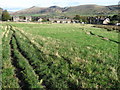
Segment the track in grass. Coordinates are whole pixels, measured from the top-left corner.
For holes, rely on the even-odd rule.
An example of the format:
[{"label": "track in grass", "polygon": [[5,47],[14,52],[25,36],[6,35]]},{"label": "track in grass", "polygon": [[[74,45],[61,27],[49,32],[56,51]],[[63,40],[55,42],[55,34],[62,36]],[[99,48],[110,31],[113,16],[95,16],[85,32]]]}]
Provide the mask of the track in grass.
[{"label": "track in grass", "polygon": [[21,68],[17,66],[17,62],[18,63],[14,57],[14,48],[12,47],[14,47],[12,43],[13,35],[12,36],[10,41],[11,55],[11,60],[12,64],[15,68],[16,77],[19,79],[19,84],[22,89],[26,87],[27,87],[24,81],[21,73],[22,69]]},{"label": "track in grass", "polygon": [[107,40],[115,43],[120,44],[120,42],[110,39],[107,38],[103,36],[99,35],[97,35],[93,33],[90,31],[91,32],[86,32],[86,34],[88,34],[101,38],[103,40]]},{"label": "track in grass", "polygon": [[[52,69],[52,65],[55,65],[53,64],[53,61],[48,61],[49,59],[53,59],[54,60],[54,59],[58,59],[58,57],[54,55],[49,55],[49,59],[48,58],[46,58],[46,54],[43,53],[41,50],[38,49],[38,47],[35,44],[31,43],[31,41],[28,38],[26,38],[26,36],[22,33],[22,37],[25,37],[29,45],[32,46],[31,51],[26,51],[23,48],[21,48],[22,47],[22,45],[25,45],[25,44],[21,44],[19,40],[18,37],[17,37],[18,35],[15,35],[15,38],[17,42],[17,45],[19,48],[18,48],[19,52],[21,52],[22,55],[28,60],[31,66],[33,66],[37,75],[39,75],[39,79],[46,78],[47,77],[49,79],[51,78],[49,76],[51,76],[51,74],[53,73],[53,75],[55,75],[55,73],[53,73],[53,70],[51,70]],[[55,84],[54,85],[51,85],[51,83],[54,83],[54,81],[48,81],[47,79],[46,81],[43,81],[43,84],[46,86],[47,89],[55,89],[55,88],[58,88],[58,87],[56,87],[54,86]],[[69,66],[70,63],[68,63],[68,61],[69,59],[65,59],[64,56],[63,59],[62,59],[63,61],[61,61],[61,62],[66,62],[64,64],[66,63]],[[77,86],[77,85],[71,83],[71,81],[69,81],[69,84],[66,83],[66,88],[68,88],[71,87],[72,88],[71,86],[69,86],[70,82],[73,86]],[[34,56],[30,57],[30,53],[32,53],[32,52],[37,55],[34,55]],[[62,80],[60,81],[61,83],[58,82],[56,84],[58,83],[58,85],[62,84],[64,81],[62,81]],[[46,72],[50,70],[51,73],[48,74],[48,76],[47,75],[45,76],[45,74],[47,74],[48,72]],[[38,69],[42,69],[42,68],[45,69],[46,68],[46,70],[43,71],[43,70],[42,71]],[[43,68],[42,64],[44,64],[45,65],[45,68]],[[61,68],[61,66],[64,66],[64,65],[59,66],[59,68]],[[65,88],[65,87],[59,87],[59,88]],[[44,75],[43,72],[46,71]],[[46,67],[49,67],[49,68],[46,68]],[[60,62],[59,60],[58,62]],[[58,67],[56,67],[57,69]],[[48,84],[47,82],[49,82]],[[76,87],[77,89],[78,87]],[[47,60],[47,63],[46,60]],[[27,45],[27,43],[26,44]],[[28,46],[28,47],[30,47]],[[33,49],[35,49],[33,50]],[[30,52],[28,53],[28,52]],[[37,68],[39,68],[37,69]],[[62,76],[62,74],[61,75]],[[21,33],[21,32],[20,32]],[[26,46],[27,47],[27,46]],[[34,51],[34,52],[33,51]],[[42,66],[42,67],[41,66]],[[53,68],[54,69],[54,68]],[[48,70],[47,70],[48,69]],[[60,74],[60,73],[59,73]],[[57,79],[57,78],[56,78]],[[64,85],[63,85],[64,86]],[[74,88],[75,88],[75,87]]]},{"label": "track in grass", "polygon": [[[33,70],[33,68],[31,67],[26,59],[26,58],[23,57],[21,53],[17,50],[17,47],[14,35],[15,33],[14,29],[13,31],[12,28],[11,26],[7,26],[10,27],[8,31],[7,30],[8,34],[11,33],[10,36],[8,44],[10,47],[9,51],[10,50],[9,54],[10,56],[10,60],[11,64],[14,69],[13,72],[15,73],[14,78],[14,79],[17,78],[18,80],[19,81],[15,83],[18,83],[21,89],[30,88],[43,88],[43,85],[42,87],[40,80],[39,82],[38,77]],[[7,87],[7,86],[3,86],[4,89],[5,88],[15,88],[15,87],[11,85],[12,86]],[[12,84],[12,82],[9,82],[6,81],[5,82],[5,83]],[[8,80],[9,81],[9,80],[10,79],[6,77],[5,79],[8,79]],[[7,69],[3,68],[3,71]],[[8,72],[3,72],[6,73],[10,73]],[[9,36],[5,34],[7,37]],[[3,85],[4,85],[4,83],[3,81]],[[7,57],[2,57],[5,58]],[[4,60],[3,62],[5,62]]]},{"label": "track in grass", "polygon": [[10,30],[10,27],[8,26],[6,26],[6,29],[3,35],[2,42],[2,49],[3,47],[2,54],[2,88],[20,88],[19,84],[17,83],[19,82],[17,77],[16,79],[16,73],[13,71],[15,71],[15,67],[12,65],[11,58],[11,54],[10,41],[12,33]]},{"label": "track in grass", "polygon": [[[49,59],[45,58],[45,55],[43,52],[38,49],[39,48],[34,45],[36,44],[31,43],[31,41],[26,38],[26,35],[25,37],[22,33],[22,37],[24,37],[28,40],[26,41],[30,44],[28,45],[32,45],[33,49],[42,55],[36,55],[35,54],[34,58],[36,57],[37,57],[36,60],[37,58],[36,62],[35,59],[32,59],[32,57],[27,56],[30,54],[26,54],[26,53],[23,49],[19,48],[21,47],[19,41],[17,39],[17,35],[16,35],[14,30],[14,33],[12,36],[11,42],[12,42],[13,38],[15,39],[17,47],[16,50],[17,48],[20,54],[21,52],[21,54],[25,59],[26,57],[26,61],[27,59],[29,63],[32,67],[35,67],[33,69],[41,68],[42,70],[41,65],[42,64],[43,64],[46,63],[46,67],[50,67],[53,63],[51,61],[47,63],[46,62],[45,63],[45,59],[47,60]],[[24,76],[23,78],[21,73],[18,73],[19,76],[18,77],[21,82],[24,83],[22,87],[23,88],[28,87],[24,80],[23,81]],[[53,89],[58,88],[53,86],[55,85],[52,85],[52,87],[50,87],[51,85],[50,81],[51,82],[50,80],[49,83],[45,83],[48,81],[44,81],[43,83],[46,87],[48,89],[53,88],[55,88]],[[18,69],[16,70],[20,72],[23,71],[18,65],[17,63],[19,62],[14,61],[14,66]],[[35,70],[36,72],[39,76],[40,77],[42,78],[39,78],[39,80],[43,78],[43,74],[42,73],[40,73],[44,71],[39,72],[39,70]],[[51,55],[48,56],[52,58],[50,59],[54,58],[53,59],[57,58],[57,56]],[[12,53],[13,60],[17,60],[16,59],[14,55],[16,53]],[[15,50],[13,48],[13,44],[12,46],[13,43],[9,43],[11,44],[11,50],[12,48],[14,52]],[[67,61],[68,62],[66,58],[65,61],[64,60],[63,58],[63,60],[62,63],[63,61],[66,62]],[[61,81],[59,82],[63,82],[65,81]],[[62,83],[58,83],[59,85]],[[36,54],[36,52],[32,52],[35,53]],[[61,87],[59,87],[59,88],[63,88]],[[33,65],[31,64],[34,63]],[[51,71],[50,68],[49,70]],[[49,75],[52,73],[48,74]],[[53,80],[52,83],[54,82]],[[39,62],[39,66],[38,64]],[[44,77],[46,77],[45,75]],[[72,85],[74,85],[73,83]],[[66,88],[68,88],[67,86]],[[38,65],[35,65],[36,64]],[[47,72],[46,73],[47,75]],[[70,85],[70,82],[69,83]]]}]

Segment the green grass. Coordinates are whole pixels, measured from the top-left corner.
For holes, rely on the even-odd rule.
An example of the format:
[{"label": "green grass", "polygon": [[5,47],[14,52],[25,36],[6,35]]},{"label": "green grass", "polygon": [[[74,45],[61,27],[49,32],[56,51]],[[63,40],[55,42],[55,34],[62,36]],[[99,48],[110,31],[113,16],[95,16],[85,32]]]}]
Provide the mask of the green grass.
[{"label": "green grass", "polygon": [[13,32],[10,31],[10,28],[7,28],[5,31],[5,33],[2,39],[2,88],[19,88],[18,79],[14,76],[16,76],[15,71],[15,69],[12,64],[11,57],[11,52],[9,43],[10,43],[11,36]]},{"label": "green grass", "polygon": [[[26,68],[24,73],[26,73],[26,74],[22,76],[28,78],[32,77],[28,75],[34,75],[39,77],[39,81],[35,80],[36,81],[41,83],[39,84],[42,85],[47,89],[54,89],[58,88],[61,89],[66,88],[70,89],[91,88],[120,88],[119,83],[120,83],[119,79],[118,66],[119,68],[118,51],[118,44],[114,42],[97,37],[94,35],[86,34],[91,31],[91,32],[97,35],[100,35],[113,40],[118,41],[118,33],[117,33],[113,31],[108,32],[106,29],[103,29],[91,27],[92,25],[69,24],[49,24],[19,23],[8,23],[13,26],[15,26],[11,29],[15,31],[14,36],[16,42],[13,42],[13,46],[17,47],[19,48],[14,48],[14,54],[16,57],[20,57],[22,58],[18,58],[19,63],[17,63],[19,67],[25,68]],[[32,78],[31,82],[27,82],[32,86]],[[29,72],[29,70],[33,70],[34,73]],[[23,62],[26,63],[25,67],[24,66]]]},{"label": "green grass", "polygon": [[13,50],[15,51],[13,52],[14,56],[12,56],[16,59],[13,61],[17,63],[15,63],[16,65],[16,67],[20,69],[19,72],[21,76],[21,77],[25,83],[25,86],[23,87],[28,88],[43,88],[43,87],[40,82],[39,83],[38,77],[33,70],[33,69],[29,64],[29,63],[22,55],[19,51],[17,45],[16,46],[16,41],[14,37],[12,40]]},{"label": "green grass", "polygon": [[[0,23],[0,30],[1,28],[0,33],[0,72],[1,74],[2,62],[2,33],[3,33],[2,29],[2,25]],[[1,84],[2,80],[2,76],[0,74],[0,90],[2,85]]]},{"label": "green grass", "polygon": [[[100,51],[104,56],[104,52],[106,54],[110,54],[110,52],[113,57],[115,54],[116,60],[117,58],[118,44],[117,44],[113,42],[102,40],[101,38],[89,35],[88,35],[83,31],[91,31],[96,34],[99,35],[101,35],[114,40],[118,41],[118,33],[114,32],[115,31],[111,32],[108,32],[104,29],[95,28],[85,25],[87,26],[82,26],[78,24],[73,25],[71,24],[57,24],[59,25],[53,24],[49,24],[45,25],[47,24],[41,25],[37,24],[33,25],[35,24],[18,24],[18,26],[17,25],[16,23],[16,26],[19,27],[24,30],[26,31],[24,32],[32,33],[32,35],[40,35],[44,37],[50,37],[54,39],[58,39],[63,42],[70,43],[72,43],[72,45],[76,45],[75,47],[81,48],[85,48],[83,50],[87,49],[87,47],[90,47],[92,51]],[[111,52],[108,51],[112,50],[111,51]]]}]

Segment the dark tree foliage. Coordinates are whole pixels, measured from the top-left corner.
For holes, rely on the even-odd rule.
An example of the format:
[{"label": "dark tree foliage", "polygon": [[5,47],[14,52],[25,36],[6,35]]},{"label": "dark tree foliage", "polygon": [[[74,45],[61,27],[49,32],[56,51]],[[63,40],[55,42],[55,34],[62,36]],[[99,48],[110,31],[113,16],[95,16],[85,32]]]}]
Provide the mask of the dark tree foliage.
[{"label": "dark tree foliage", "polygon": [[112,20],[119,20],[120,16],[118,15],[114,15],[113,17],[112,15]]},{"label": "dark tree foliage", "polygon": [[81,16],[77,15],[72,19],[79,20],[80,22],[84,22],[88,23],[88,17],[86,16]]},{"label": "dark tree foliage", "polygon": [[73,18],[76,20],[80,20],[80,16],[78,15],[77,15]]},{"label": "dark tree foliage", "polygon": [[2,21],[7,21],[11,19],[11,17],[8,12],[9,11],[5,10],[2,12]]}]

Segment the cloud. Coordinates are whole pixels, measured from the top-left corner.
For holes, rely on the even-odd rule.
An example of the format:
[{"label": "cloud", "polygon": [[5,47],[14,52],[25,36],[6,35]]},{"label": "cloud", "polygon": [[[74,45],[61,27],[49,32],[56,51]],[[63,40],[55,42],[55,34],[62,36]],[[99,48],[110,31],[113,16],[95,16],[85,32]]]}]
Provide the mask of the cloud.
[{"label": "cloud", "polygon": [[120,1],[118,0],[103,0],[105,1],[101,0],[0,0],[0,7],[7,9],[11,9],[14,8],[12,9],[18,8],[22,8],[20,9],[27,8],[28,8],[32,6],[47,7],[55,5],[64,7],[68,6],[72,6],[86,4],[91,4],[106,5],[111,5],[116,4]]}]

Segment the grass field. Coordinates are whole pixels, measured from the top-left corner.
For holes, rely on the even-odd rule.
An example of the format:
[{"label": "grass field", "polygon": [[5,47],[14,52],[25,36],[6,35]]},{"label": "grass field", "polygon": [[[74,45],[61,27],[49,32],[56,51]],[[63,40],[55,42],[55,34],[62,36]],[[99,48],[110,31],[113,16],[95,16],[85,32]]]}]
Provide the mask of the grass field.
[{"label": "grass field", "polygon": [[3,55],[3,67],[2,74],[3,82],[2,88],[26,88],[24,87],[31,88],[56,89],[62,89],[66,88],[70,89],[91,88],[120,88],[120,83],[118,69],[119,65],[118,52],[118,43],[119,45],[118,37],[118,33],[114,31],[108,31],[104,29],[92,27],[92,25],[70,24],[52,24],[18,23],[3,23],[3,32],[5,33],[2,38],[3,44],[2,43],[3,49],[2,53]]},{"label": "grass field", "polygon": [[[0,72],[1,74],[2,62],[2,30],[0,30]],[[2,80],[2,76],[0,74],[0,90],[2,85],[1,84]],[[0,24],[0,28],[2,28],[1,22]]]}]

